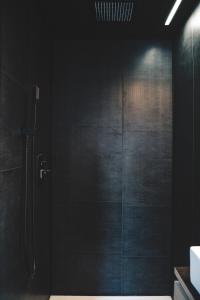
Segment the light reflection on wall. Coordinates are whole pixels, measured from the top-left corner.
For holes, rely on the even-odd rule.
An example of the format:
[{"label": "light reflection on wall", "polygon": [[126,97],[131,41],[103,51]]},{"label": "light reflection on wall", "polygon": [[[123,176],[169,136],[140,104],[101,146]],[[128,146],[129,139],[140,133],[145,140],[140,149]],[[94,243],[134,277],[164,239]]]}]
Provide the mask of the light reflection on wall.
[{"label": "light reflection on wall", "polygon": [[200,5],[199,5],[192,16],[189,21],[190,26],[194,29],[199,29],[200,31]]},{"label": "light reflection on wall", "polygon": [[186,26],[185,29],[188,30],[198,30],[196,29],[200,30],[200,4],[199,4],[192,15],[189,19],[187,23],[186,22]]},{"label": "light reflection on wall", "polygon": [[171,62],[171,57],[169,49],[164,50],[159,43],[157,45],[150,47],[145,47],[141,53],[141,51],[135,52],[135,55],[132,59],[129,70],[125,77],[126,92],[125,113],[125,125],[128,129],[130,127],[137,131],[143,130],[156,131],[166,131],[171,130],[172,119],[170,99],[172,98],[170,86],[172,69]]},{"label": "light reflection on wall", "polygon": [[159,48],[153,47],[149,49],[148,49],[144,55],[143,60],[143,62],[147,65],[151,65],[152,67],[152,63],[156,58],[157,56],[158,58],[161,52],[161,50]]}]

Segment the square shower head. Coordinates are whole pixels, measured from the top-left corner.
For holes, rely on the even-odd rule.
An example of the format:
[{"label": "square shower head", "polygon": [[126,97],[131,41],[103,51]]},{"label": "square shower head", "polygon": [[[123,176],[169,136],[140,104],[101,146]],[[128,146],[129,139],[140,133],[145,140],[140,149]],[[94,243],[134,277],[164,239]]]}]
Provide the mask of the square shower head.
[{"label": "square shower head", "polygon": [[97,22],[121,22],[126,23],[131,22],[133,13],[133,1],[127,0],[122,1],[118,0],[114,1],[108,1],[98,0],[100,1],[95,1],[95,6],[96,18]]}]

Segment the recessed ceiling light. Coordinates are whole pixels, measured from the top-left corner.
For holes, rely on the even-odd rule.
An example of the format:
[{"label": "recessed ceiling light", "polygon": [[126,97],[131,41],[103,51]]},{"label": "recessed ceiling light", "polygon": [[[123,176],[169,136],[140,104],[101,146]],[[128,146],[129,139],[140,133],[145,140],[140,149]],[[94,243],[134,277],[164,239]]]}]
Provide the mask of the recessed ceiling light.
[{"label": "recessed ceiling light", "polygon": [[176,0],[172,9],[170,12],[168,17],[167,18],[166,23],[165,21],[165,26],[171,25],[170,24],[178,9],[182,1],[183,0]]}]

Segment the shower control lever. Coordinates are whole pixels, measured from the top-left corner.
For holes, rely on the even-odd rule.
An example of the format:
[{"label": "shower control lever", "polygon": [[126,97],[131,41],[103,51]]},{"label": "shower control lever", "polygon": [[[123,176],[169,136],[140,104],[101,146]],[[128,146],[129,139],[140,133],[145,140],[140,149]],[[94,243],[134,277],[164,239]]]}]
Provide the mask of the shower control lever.
[{"label": "shower control lever", "polygon": [[40,179],[43,180],[46,176],[47,174],[51,172],[51,169],[42,169],[44,168],[40,169]]}]

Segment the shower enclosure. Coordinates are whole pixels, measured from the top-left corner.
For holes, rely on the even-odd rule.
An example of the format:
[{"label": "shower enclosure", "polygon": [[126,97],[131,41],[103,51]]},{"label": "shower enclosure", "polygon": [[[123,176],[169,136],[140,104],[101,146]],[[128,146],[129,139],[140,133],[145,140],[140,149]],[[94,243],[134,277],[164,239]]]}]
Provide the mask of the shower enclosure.
[{"label": "shower enclosure", "polygon": [[199,169],[200,146],[199,139],[199,76],[200,72],[199,55],[200,43],[199,14],[200,10],[198,5],[188,21],[189,9],[195,9],[190,1],[183,1],[179,16],[183,20],[174,19],[173,26],[164,27],[165,18],[173,1],[120,0],[112,1],[93,0],[75,1],[19,0],[2,0],[0,6],[0,300],[47,300],[52,295],[65,295],[77,300],[74,296],[87,297],[120,296],[166,296],[168,300],[172,294],[173,282],[173,266],[178,265],[187,265],[190,245],[199,244]]}]

